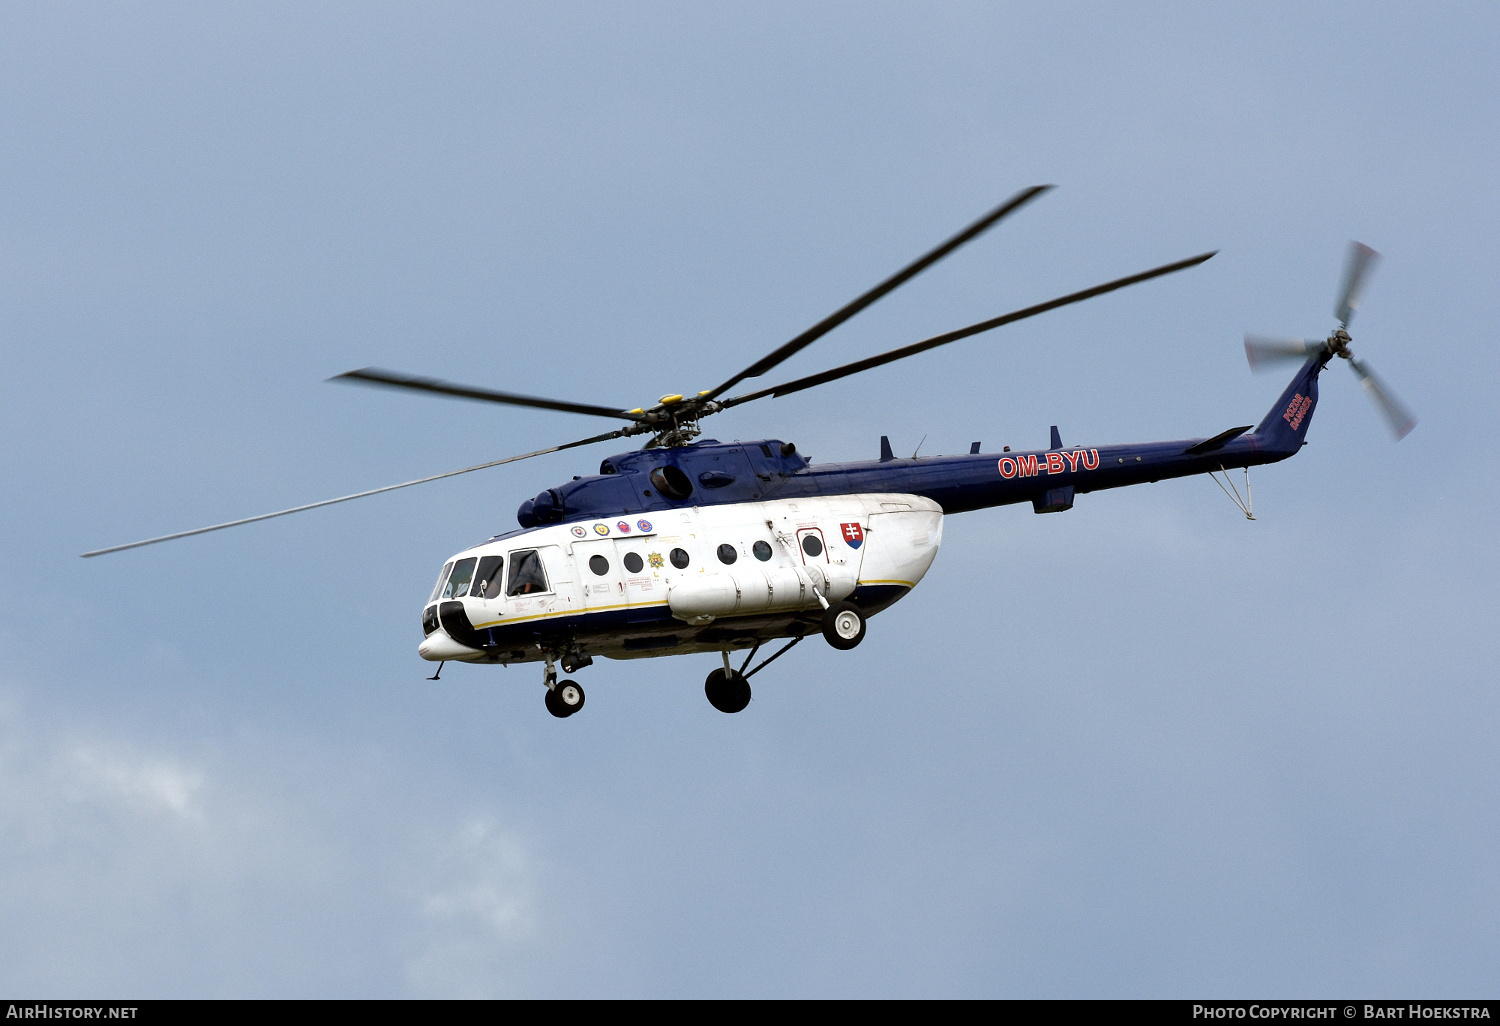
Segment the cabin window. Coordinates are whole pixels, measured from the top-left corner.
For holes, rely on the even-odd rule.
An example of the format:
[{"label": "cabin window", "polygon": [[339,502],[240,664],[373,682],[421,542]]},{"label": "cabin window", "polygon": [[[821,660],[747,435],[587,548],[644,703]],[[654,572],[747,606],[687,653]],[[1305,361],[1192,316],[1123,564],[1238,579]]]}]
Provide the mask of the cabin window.
[{"label": "cabin window", "polygon": [[756,559],[763,561],[769,561],[772,556],[772,548],[765,540],[757,540],[752,547],[752,552]]},{"label": "cabin window", "polygon": [[448,562],[443,566],[438,579],[429,598],[429,603],[436,601],[442,590],[447,577],[453,566],[452,562]]},{"label": "cabin window", "polygon": [[669,558],[673,566],[678,569],[684,569],[688,567],[690,560],[689,555],[683,548],[673,548],[669,554]]},{"label": "cabin window", "polygon": [[679,501],[687,498],[692,493],[692,483],[685,473],[677,467],[669,465],[657,468],[650,473],[650,481],[665,498]]},{"label": "cabin window", "polygon": [[462,597],[467,593],[469,585],[472,579],[477,561],[473,556],[455,562],[447,583],[442,591],[441,597],[445,599]]},{"label": "cabin window", "polygon": [[802,538],[801,547],[808,557],[816,557],[822,555],[824,547],[821,538],[812,533],[808,533]]},{"label": "cabin window", "polygon": [[539,554],[536,550],[522,550],[511,554],[510,558],[511,566],[507,594],[510,598],[549,591],[546,576]]},{"label": "cabin window", "polygon": [[591,572],[597,576],[605,576],[609,571],[609,562],[604,556],[596,554],[590,557],[589,566]]},{"label": "cabin window", "polygon": [[717,555],[720,561],[726,565],[733,564],[737,559],[737,549],[731,544],[726,543],[718,546],[717,551]]},{"label": "cabin window", "polygon": [[501,570],[504,562],[499,555],[488,555],[480,558],[472,586],[469,592],[470,597],[481,597],[487,599],[499,598],[501,586]]},{"label": "cabin window", "polygon": [[640,573],[643,569],[644,564],[641,556],[635,552],[628,552],[623,557],[622,561],[625,568],[629,573]]}]

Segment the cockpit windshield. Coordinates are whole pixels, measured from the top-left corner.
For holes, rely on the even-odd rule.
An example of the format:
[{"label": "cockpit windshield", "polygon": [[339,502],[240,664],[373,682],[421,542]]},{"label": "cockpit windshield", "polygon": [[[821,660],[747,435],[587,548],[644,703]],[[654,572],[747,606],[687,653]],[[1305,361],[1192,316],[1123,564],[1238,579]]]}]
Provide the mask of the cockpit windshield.
[{"label": "cockpit windshield", "polygon": [[448,599],[465,595],[472,579],[477,561],[476,557],[470,557],[455,562],[451,573],[446,584],[441,592],[441,599]]},{"label": "cockpit windshield", "polygon": [[472,587],[469,593],[471,597],[481,597],[487,599],[499,598],[501,586],[503,559],[496,555],[487,555],[480,558],[477,571],[474,577]]},{"label": "cockpit windshield", "polygon": [[453,562],[448,562],[443,567],[428,601],[430,603],[436,601],[442,589],[453,566]]}]

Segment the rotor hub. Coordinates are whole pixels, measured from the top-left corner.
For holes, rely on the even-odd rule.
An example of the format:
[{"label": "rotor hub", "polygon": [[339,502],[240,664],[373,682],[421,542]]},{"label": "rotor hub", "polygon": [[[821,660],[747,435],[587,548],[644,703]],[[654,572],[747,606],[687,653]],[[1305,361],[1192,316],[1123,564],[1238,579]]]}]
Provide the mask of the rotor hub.
[{"label": "rotor hub", "polygon": [[1341,327],[1334,330],[1328,338],[1326,343],[1331,353],[1347,360],[1353,359],[1349,344],[1352,340],[1345,328]]}]

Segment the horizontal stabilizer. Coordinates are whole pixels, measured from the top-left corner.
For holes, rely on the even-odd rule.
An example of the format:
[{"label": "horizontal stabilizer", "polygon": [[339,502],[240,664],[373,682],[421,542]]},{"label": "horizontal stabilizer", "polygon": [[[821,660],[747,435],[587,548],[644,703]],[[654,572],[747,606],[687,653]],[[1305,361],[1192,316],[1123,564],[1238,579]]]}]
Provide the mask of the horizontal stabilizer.
[{"label": "horizontal stabilizer", "polygon": [[1195,444],[1184,450],[1185,454],[1199,455],[1220,449],[1230,441],[1252,428],[1253,424],[1229,429],[1217,435]]}]

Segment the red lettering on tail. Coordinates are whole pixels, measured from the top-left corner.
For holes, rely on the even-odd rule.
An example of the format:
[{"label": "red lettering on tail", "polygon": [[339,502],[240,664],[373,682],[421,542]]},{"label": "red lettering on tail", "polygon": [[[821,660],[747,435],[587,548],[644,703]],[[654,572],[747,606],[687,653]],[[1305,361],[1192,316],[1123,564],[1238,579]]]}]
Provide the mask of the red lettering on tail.
[{"label": "red lettering on tail", "polygon": [[1312,404],[1312,399],[1308,396],[1304,396],[1298,393],[1289,404],[1284,414],[1284,418],[1294,430],[1298,429],[1307,412]]}]

